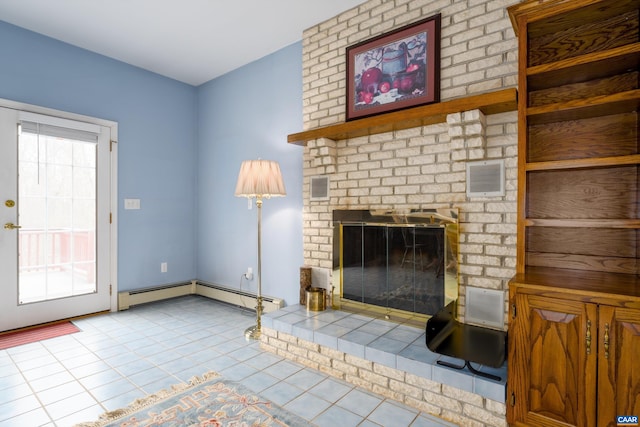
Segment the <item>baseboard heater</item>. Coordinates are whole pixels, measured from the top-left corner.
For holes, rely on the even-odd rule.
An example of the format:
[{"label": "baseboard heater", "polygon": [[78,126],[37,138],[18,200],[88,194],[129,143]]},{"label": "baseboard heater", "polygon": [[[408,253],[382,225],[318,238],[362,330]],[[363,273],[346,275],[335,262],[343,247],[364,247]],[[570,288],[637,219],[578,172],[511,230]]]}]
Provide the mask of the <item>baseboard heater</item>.
[{"label": "baseboard heater", "polygon": [[[202,296],[253,310],[255,310],[257,298],[255,294],[201,281],[193,280],[189,283],[179,283],[163,286],[130,291],[119,292],[118,297],[118,310],[124,310],[136,305],[157,301],[193,294]],[[278,298],[263,296],[263,302],[264,312],[274,311],[284,307],[284,301]]]}]

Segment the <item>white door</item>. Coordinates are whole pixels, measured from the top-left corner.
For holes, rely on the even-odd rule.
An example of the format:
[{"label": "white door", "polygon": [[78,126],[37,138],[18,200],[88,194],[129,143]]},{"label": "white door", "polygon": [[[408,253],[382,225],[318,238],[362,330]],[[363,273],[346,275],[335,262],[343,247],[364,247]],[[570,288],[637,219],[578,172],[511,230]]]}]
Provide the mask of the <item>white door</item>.
[{"label": "white door", "polygon": [[0,107],[0,296],[0,331],[8,330],[111,309],[110,286],[110,128],[100,125],[19,111]]}]

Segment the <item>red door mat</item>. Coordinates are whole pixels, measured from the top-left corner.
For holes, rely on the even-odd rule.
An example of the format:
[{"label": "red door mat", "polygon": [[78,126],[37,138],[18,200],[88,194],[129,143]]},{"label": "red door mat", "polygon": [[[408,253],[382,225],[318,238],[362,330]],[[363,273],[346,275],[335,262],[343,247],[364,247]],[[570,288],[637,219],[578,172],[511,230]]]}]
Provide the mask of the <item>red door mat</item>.
[{"label": "red door mat", "polygon": [[53,338],[81,331],[72,323],[67,321],[59,323],[45,325],[13,332],[10,332],[0,335],[0,350],[48,339]]}]

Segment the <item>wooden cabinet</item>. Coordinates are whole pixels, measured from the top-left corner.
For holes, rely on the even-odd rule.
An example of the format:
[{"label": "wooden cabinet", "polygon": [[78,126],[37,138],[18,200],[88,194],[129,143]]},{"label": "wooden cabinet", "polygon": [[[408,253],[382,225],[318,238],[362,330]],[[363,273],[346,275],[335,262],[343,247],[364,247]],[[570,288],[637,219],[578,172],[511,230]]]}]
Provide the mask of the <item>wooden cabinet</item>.
[{"label": "wooden cabinet", "polygon": [[510,283],[510,309],[507,399],[507,420],[514,426],[615,426],[617,415],[640,415],[640,368],[634,367],[634,359],[640,359],[640,149],[638,114],[640,99],[640,0],[527,0],[508,8],[518,39],[519,62],[518,137],[518,210],[516,275]]},{"label": "wooden cabinet", "polygon": [[[616,426],[615,417],[619,415],[635,415],[640,414],[640,370],[638,362],[640,355],[640,310],[634,310],[616,307],[599,306],[598,327],[599,335],[602,345],[598,344],[598,384],[597,388],[599,399],[596,426]],[[608,396],[602,399],[600,403],[600,396]]]},{"label": "wooden cabinet", "polygon": [[587,343],[590,342],[591,347],[597,347],[597,307],[579,302],[559,300],[538,295],[517,294],[514,298],[514,310],[516,314],[512,330],[518,329],[518,339],[511,334],[510,346],[516,346],[515,359],[509,361],[509,382],[514,376],[520,380],[509,389],[512,406],[512,422],[519,421],[527,425],[548,425],[595,426],[595,405],[588,402],[595,402],[596,358]]},{"label": "wooden cabinet", "polygon": [[[560,282],[551,287],[543,284],[531,285],[538,280],[545,283],[543,274],[515,277],[510,287],[511,315],[508,370],[508,418],[511,425],[544,426],[616,426],[616,416],[640,414],[640,368],[636,360],[640,355],[640,295],[629,295],[622,300],[616,300],[604,293],[599,296],[591,292],[561,287]],[[603,276],[588,274],[594,282]],[[558,282],[558,277],[547,277],[552,282]],[[577,281],[589,279],[581,276]]]}]

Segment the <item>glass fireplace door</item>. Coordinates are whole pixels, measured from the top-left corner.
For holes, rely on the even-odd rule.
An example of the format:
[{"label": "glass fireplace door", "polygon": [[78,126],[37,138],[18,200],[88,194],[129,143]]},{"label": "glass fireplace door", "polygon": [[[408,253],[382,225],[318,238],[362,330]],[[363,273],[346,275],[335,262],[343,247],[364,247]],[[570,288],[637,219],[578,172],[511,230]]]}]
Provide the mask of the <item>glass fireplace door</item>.
[{"label": "glass fireplace door", "polygon": [[425,227],[377,225],[366,224],[358,225],[342,224],[342,261],[341,270],[343,299],[374,306],[383,309],[394,309],[428,315],[432,315],[444,306],[445,279],[444,274],[444,227],[429,228]]},{"label": "glass fireplace door", "polygon": [[405,319],[423,320],[458,298],[458,210],[453,208],[439,208],[399,212],[391,210],[337,210],[333,212],[334,227],[333,284],[336,291],[333,301],[334,308],[361,312],[372,315],[387,315],[394,313]]}]

